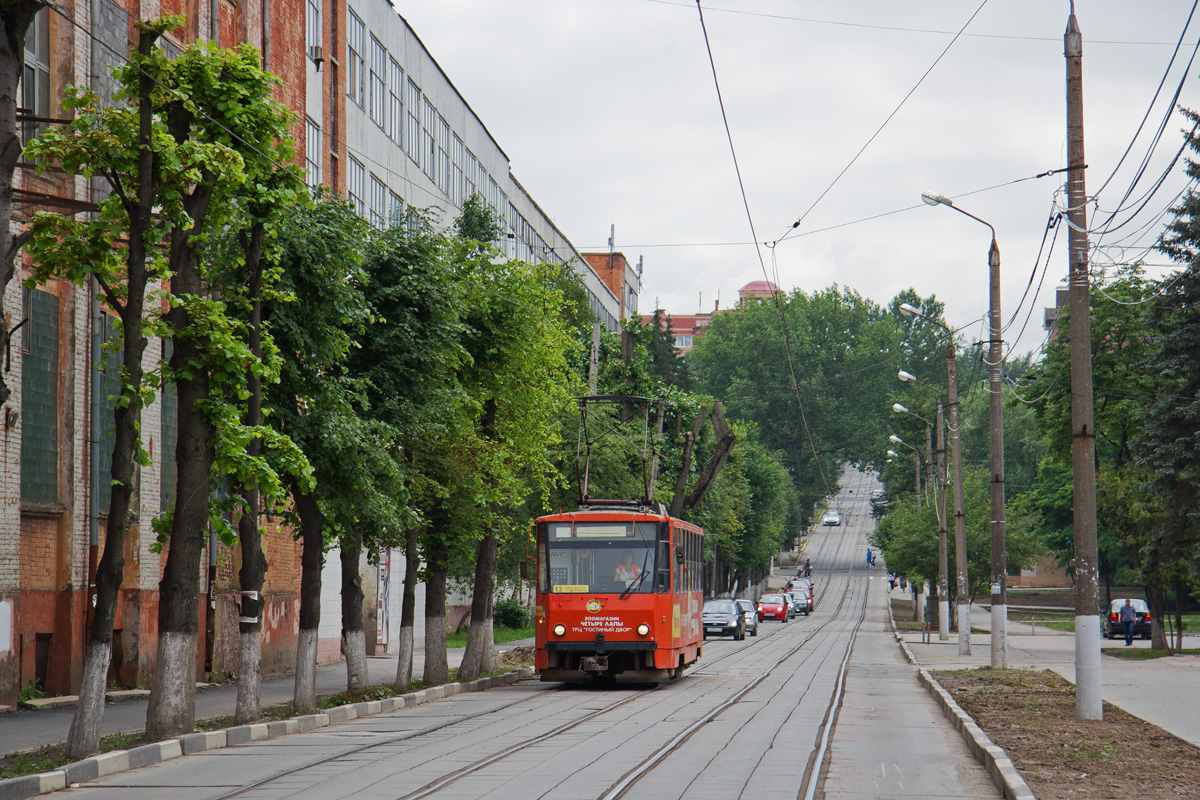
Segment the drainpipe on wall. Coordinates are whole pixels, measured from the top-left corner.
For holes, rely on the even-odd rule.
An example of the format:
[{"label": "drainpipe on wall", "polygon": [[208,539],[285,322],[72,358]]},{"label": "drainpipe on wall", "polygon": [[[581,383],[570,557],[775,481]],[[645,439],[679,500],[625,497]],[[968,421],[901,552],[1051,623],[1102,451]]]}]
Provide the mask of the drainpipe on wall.
[{"label": "drainpipe on wall", "polygon": [[262,18],[263,22],[262,37],[263,67],[264,71],[271,71],[271,59],[270,55],[271,43],[271,9],[270,0],[262,0]]}]

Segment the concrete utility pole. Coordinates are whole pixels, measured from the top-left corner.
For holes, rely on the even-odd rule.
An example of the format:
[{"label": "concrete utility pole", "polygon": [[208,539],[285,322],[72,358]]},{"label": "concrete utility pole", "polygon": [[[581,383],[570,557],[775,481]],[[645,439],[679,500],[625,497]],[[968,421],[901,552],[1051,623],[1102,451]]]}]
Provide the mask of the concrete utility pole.
[{"label": "concrete utility pole", "polygon": [[955,365],[955,346],[951,335],[947,348],[947,356],[949,424],[951,435],[951,463],[952,467],[956,558],[957,598],[956,596],[959,655],[971,655],[970,638],[970,599],[969,594],[963,482],[960,439],[961,418],[957,392]]},{"label": "concrete utility pole", "polygon": [[1004,443],[1003,432],[1003,393],[1000,284],[1000,259],[999,250],[994,233],[989,251],[990,307],[989,390],[990,394],[990,502],[992,515],[991,524],[991,667],[1007,669],[1007,592]]},{"label": "concrete utility pole", "polygon": [[1064,38],[1067,73],[1067,121],[1069,229],[1069,327],[1072,422],[1075,610],[1076,715],[1081,719],[1099,720],[1103,718],[1101,686],[1100,633],[1092,373],[1090,358],[1090,288],[1089,247],[1087,229],[1082,90],[1082,37],[1072,5]]},{"label": "concrete utility pole", "polygon": [[946,493],[945,430],[942,401],[939,396],[936,411],[938,488],[937,515],[939,528],[938,533],[938,562],[939,566],[938,587],[938,607],[939,641],[949,641],[948,564],[947,528],[946,519]]}]

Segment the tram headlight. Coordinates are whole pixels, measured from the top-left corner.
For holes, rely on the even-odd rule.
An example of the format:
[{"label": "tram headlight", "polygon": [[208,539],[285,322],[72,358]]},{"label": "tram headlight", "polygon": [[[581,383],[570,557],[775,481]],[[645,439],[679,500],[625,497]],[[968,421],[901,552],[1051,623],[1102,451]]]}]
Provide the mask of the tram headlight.
[{"label": "tram headlight", "polygon": [[637,631],[638,635],[643,636],[647,636],[650,631],[650,627],[646,623],[642,623],[637,626]]},{"label": "tram headlight", "polygon": [[566,631],[565,625],[558,624],[553,627],[552,631],[555,635],[560,637],[565,635]]}]

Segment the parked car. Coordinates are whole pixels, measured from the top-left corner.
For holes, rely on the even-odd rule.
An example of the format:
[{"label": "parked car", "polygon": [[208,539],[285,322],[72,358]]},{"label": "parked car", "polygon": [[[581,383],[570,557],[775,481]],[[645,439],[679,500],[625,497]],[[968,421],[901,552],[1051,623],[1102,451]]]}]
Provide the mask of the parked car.
[{"label": "parked car", "polygon": [[757,607],[759,620],[774,619],[785,623],[790,617],[790,604],[785,598],[783,594],[775,593],[761,595]]},{"label": "parked car", "polygon": [[758,628],[758,614],[754,603],[747,599],[736,599],[735,602],[743,613],[745,630],[752,636],[757,636]]},{"label": "parked car", "polygon": [[733,600],[724,599],[706,600],[702,610],[702,616],[703,638],[706,639],[710,636],[731,636],[736,640],[744,640],[746,631],[745,622],[742,611]]},{"label": "parked car", "polygon": [[837,509],[828,509],[823,516],[822,521],[822,525],[827,526],[840,526],[841,522],[840,511]]},{"label": "parked car", "polygon": [[[1152,623],[1150,611],[1145,600],[1133,598],[1130,602],[1136,613],[1136,619],[1134,625],[1134,635],[1146,639],[1151,638]],[[1111,639],[1124,638],[1124,628],[1120,618],[1121,609],[1125,604],[1125,598],[1112,600],[1104,635]]]}]

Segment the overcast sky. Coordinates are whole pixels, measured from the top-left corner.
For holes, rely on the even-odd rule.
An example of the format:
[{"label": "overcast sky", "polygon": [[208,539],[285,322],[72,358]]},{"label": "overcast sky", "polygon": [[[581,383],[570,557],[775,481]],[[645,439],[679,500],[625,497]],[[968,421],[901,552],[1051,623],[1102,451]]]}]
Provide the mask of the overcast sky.
[{"label": "overcast sky", "polygon": [[[907,286],[945,301],[948,321],[979,337],[988,301],[987,228],[947,208],[921,205],[921,192],[940,193],[995,226],[1002,255],[1002,307],[1005,320],[1017,312],[1055,203],[1065,207],[1062,175],[1019,181],[1066,165],[1064,31],[1070,4],[1064,0],[989,0],[968,0],[704,0],[704,17],[756,235],[752,236],[726,135],[695,1],[674,0],[393,0],[509,157],[513,173],[580,250],[606,250],[610,224],[616,225],[616,247],[633,262],[645,257],[641,311],[661,307],[677,313],[733,305],[738,287],[770,273],[784,289],[818,290],[837,283],[885,304]],[[1167,68],[1194,4],[1185,0],[1078,0],[1075,11],[1084,36],[1084,102],[1088,195],[1097,195],[1088,222],[1099,226],[1118,208],[1165,117],[1167,127],[1126,207],[1140,205],[1181,149],[1184,118],[1169,109],[1182,81],[1179,104],[1200,110],[1200,58],[1188,69],[1200,31],[1198,13],[1171,68]],[[1157,219],[1186,184],[1181,161],[1134,221],[1093,240],[1095,264],[1145,257],[1152,277],[1170,271],[1164,255],[1144,251],[1162,231]],[[1067,272],[1064,223],[1038,295],[1027,299],[1004,339],[1019,354],[1043,343],[1042,314]],[[1131,154],[1101,192],[1131,140]],[[894,111],[894,115],[848,170],[851,162]],[[1150,103],[1165,73],[1165,84],[1157,103]],[[1145,130],[1134,138],[1148,108]],[[752,244],[779,241],[773,249]]]}]

